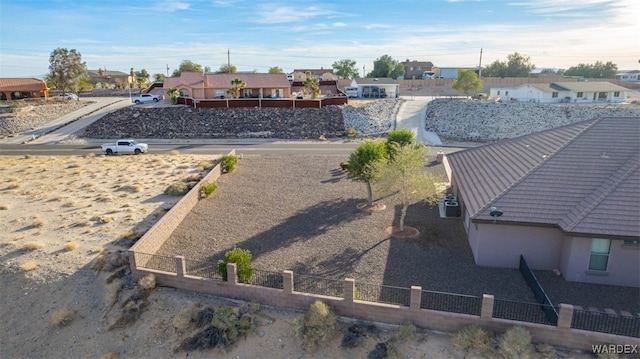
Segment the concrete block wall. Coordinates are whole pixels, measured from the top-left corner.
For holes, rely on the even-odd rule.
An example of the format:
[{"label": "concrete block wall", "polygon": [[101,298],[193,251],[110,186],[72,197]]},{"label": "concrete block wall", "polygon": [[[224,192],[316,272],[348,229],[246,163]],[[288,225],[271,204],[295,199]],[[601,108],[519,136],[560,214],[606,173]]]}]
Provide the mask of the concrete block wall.
[{"label": "concrete block wall", "polygon": [[515,326],[525,326],[530,332],[534,342],[541,342],[590,351],[595,344],[637,344],[640,339],[574,329],[570,328],[574,306],[561,304],[557,326],[492,318],[494,299],[492,295],[483,295],[481,316],[421,309],[420,305],[422,288],[417,286],[411,287],[410,307],[396,305],[361,301],[353,299],[355,280],[348,278],[344,280],[345,298],[340,298],[297,292],[293,292],[293,271],[283,271],[283,289],[275,289],[236,282],[236,265],[230,262],[227,268],[229,281],[222,281],[185,275],[181,270],[184,266],[184,257],[176,256],[176,274],[139,268],[132,272],[136,280],[149,273],[154,273],[157,283],[181,289],[241,300],[250,301],[257,301],[263,304],[305,311],[317,300],[323,301],[333,309],[337,315],[347,317],[393,324],[412,323],[418,327],[451,332],[456,332],[470,325],[478,325],[497,333],[503,333],[509,328]]},{"label": "concrete block wall", "polygon": [[[135,252],[151,254],[155,254],[178,226],[190,212],[200,199],[200,190],[201,186],[204,181],[215,182],[222,173],[222,167],[220,162],[215,167],[211,169],[207,175],[175,204],[160,220],[141,237],[135,245],[130,248],[130,252]],[[228,153],[235,156],[235,149]],[[130,253],[130,259],[133,259]],[[139,262],[142,259],[138,257]],[[142,266],[143,262],[138,264]]]}]

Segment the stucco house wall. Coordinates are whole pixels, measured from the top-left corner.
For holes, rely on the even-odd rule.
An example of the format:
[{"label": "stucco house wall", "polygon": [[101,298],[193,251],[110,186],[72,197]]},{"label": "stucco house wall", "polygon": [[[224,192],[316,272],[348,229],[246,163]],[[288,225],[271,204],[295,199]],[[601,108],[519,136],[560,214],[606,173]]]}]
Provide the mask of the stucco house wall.
[{"label": "stucco house wall", "polygon": [[564,244],[563,253],[560,268],[564,278],[569,281],[585,282],[589,283],[637,287],[640,282],[640,270],[637,266],[640,261],[640,247],[625,246],[623,240],[612,240],[608,264],[607,272],[588,271],[592,238],[584,237],[567,237]]},{"label": "stucco house wall", "polygon": [[[575,83],[575,89],[565,89],[555,88],[550,84],[526,84],[515,87],[500,87],[490,88],[489,94],[489,98],[493,100],[528,102],[551,103],[559,103],[563,102],[572,103],[593,103],[604,102],[619,103],[627,101],[626,91],[622,87],[613,89],[607,88],[612,84],[604,83],[602,89],[597,89],[597,84],[589,84],[591,88],[580,89],[580,83]],[[602,93],[606,95],[603,97],[599,96]]]}]

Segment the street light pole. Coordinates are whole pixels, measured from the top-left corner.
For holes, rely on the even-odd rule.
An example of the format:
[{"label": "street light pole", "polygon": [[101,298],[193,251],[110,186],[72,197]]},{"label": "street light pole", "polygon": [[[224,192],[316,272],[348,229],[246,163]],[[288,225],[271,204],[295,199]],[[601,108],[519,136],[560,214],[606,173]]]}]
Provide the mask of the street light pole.
[{"label": "street light pole", "polygon": [[129,94],[131,103],[132,99],[131,89],[134,77],[134,72],[132,67],[130,70],[130,75],[128,79]]}]

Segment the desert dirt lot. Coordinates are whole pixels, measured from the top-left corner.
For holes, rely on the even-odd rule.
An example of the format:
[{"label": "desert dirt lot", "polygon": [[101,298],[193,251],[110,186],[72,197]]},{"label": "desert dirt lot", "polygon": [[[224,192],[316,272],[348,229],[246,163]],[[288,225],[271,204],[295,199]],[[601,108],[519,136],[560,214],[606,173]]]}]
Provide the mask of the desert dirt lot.
[{"label": "desert dirt lot", "polygon": [[[261,308],[255,318],[256,328],[236,345],[225,352],[214,349],[202,351],[174,351],[185,338],[185,333],[176,329],[175,320],[183,308],[195,305],[219,307],[223,305],[247,306],[230,300],[162,287],[151,290],[140,316],[123,325],[119,322],[127,299],[136,293],[137,286],[119,266],[117,250],[124,250],[179,199],[164,195],[163,191],[169,184],[197,176],[201,171],[202,161],[213,161],[216,156],[147,154],[140,156],[7,157],[0,157],[0,301],[0,356],[4,358],[78,358],[82,357],[129,358],[209,357],[242,358],[272,357],[287,358],[317,357],[370,358],[377,344],[397,337],[398,327],[378,324],[376,330],[368,333],[357,347],[348,349],[341,346],[343,332],[351,323],[343,322],[334,336],[314,354],[308,354],[301,348],[301,339],[295,335],[294,323],[300,312],[276,308]],[[462,358],[464,354],[450,346],[450,335],[419,329],[413,339],[394,344],[400,353],[409,358]],[[585,354],[571,352],[572,357],[590,357]],[[103,264],[103,271],[95,271],[96,262]],[[105,270],[105,262],[113,265]]]}]

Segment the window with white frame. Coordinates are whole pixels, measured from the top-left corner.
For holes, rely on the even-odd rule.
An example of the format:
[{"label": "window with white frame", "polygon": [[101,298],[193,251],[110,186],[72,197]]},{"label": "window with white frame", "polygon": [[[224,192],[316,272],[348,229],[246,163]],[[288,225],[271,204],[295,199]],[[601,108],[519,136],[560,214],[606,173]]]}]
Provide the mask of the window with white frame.
[{"label": "window with white frame", "polygon": [[619,91],[615,91],[614,93],[614,97],[620,97],[620,92]]},{"label": "window with white frame", "polygon": [[558,92],[553,92],[552,94],[552,98],[558,98]]},{"label": "window with white frame", "polygon": [[593,238],[591,243],[590,258],[589,263],[588,270],[597,271],[606,271],[608,266],[609,254],[610,256],[611,239]]},{"label": "window with white frame", "polygon": [[583,96],[583,92],[578,92],[577,94],[577,98],[582,98]]}]

